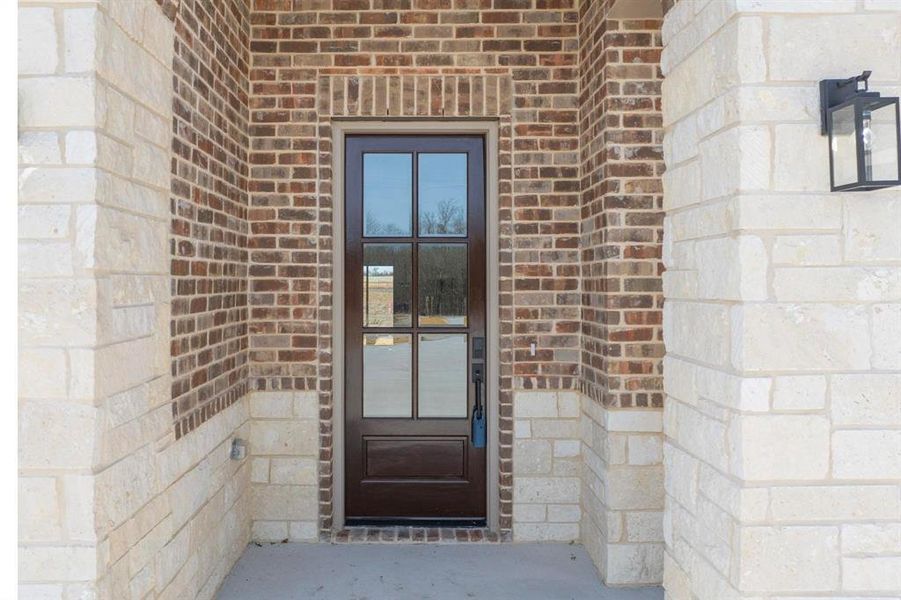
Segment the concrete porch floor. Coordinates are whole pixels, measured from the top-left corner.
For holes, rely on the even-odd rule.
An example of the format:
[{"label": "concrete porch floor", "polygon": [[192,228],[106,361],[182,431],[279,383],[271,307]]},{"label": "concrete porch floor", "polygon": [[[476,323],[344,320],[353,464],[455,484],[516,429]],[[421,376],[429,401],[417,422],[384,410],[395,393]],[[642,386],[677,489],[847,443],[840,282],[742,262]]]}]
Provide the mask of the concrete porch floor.
[{"label": "concrete porch floor", "polygon": [[274,600],[315,599],[342,600],[440,600],[444,599],[527,600],[663,600],[662,588],[613,589],[603,586],[587,553],[578,545],[556,544],[276,544],[262,546],[250,545],[224,582],[218,596],[219,600],[249,600],[263,598]]}]

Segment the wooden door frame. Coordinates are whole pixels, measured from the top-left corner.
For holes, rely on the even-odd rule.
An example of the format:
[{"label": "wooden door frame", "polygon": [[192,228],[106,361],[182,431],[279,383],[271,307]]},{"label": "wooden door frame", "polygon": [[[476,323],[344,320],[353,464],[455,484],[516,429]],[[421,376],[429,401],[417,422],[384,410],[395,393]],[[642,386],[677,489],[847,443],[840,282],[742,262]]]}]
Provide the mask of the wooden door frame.
[{"label": "wooden door frame", "polygon": [[499,416],[498,412],[499,350],[499,238],[498,211],[498,121],[494,119],[432,119],[398,118],[373,119],[333,118],[331,122],[332,131],[333,265],[332,322],[332,383],[333,397],[332,420],[332,447],[333,469],[332,489],[333,507],[333,531],[343,529],[345,521],[345,474],[344,351],[344,268],[345,264],[344,191],[345,136],[357,134],[403,135],[441,135],[456,134],[483,135],[485,139],[486,223],[486,325],[487,364],[486,379],[488,429],[486,477],[487,524],[490,531],[498,532],[499,514]]}]

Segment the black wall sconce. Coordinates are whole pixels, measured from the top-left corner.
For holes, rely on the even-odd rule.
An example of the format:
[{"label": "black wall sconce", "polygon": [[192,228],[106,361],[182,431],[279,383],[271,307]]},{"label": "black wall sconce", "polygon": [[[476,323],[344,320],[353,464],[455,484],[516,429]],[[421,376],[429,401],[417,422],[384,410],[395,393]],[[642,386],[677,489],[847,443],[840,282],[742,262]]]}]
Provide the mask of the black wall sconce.
[{"label": "black wall sconce", "polygon": [[881,97],[879,93],[868,91],[868,81],[871,71],[865,71],[860,75],[846,79],[827,79],[820,82],[822,117],[822,134],[829,136],[829,150],[831,191],[863,191],[901,185],[901,127],[899,123],[899,97]]}]

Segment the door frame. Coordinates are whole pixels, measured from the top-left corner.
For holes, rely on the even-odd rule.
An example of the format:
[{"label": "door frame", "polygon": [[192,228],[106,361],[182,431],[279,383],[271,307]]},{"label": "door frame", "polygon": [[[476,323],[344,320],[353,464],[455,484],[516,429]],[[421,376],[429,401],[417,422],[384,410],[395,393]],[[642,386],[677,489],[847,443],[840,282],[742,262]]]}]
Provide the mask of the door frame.
[{"label": "door frame", "polygon": [[499,235],[498,212],[498,119],[438,119],[392,118],[377,119],[333,118],[331,122],[332,132],[332,238],[333,242],[332,339],[332,448],[333,470],[332,488],[333,510],[333,531],[343,529],[345,521],[345,431],[344,392],[345,369],[344,318],[345,267],[344,153],[346,136],[357,134],[404,135],[445,135],[456,134],[483,135],[485,139],[486,291],[486,349],[487,363],[486,376],[487,442],[486,489],[487,525],[490,531],[497,532],[499,519],[499,380]]}]

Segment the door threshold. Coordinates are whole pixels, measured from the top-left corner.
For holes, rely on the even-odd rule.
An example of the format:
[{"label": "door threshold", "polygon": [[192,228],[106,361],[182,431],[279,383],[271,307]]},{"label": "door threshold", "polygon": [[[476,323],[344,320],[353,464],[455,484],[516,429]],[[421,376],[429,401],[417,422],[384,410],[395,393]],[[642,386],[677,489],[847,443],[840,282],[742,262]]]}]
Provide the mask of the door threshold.
[{"label": "door threshold", "polygon": [[447,519],[437,518],[408,518],[386,517],[346,517],[345,522],[345,527],[404,527],[427,528],[452,528],[456,529],[475,528],[486,528],[486,518],[461,519],[451,518]]}]

